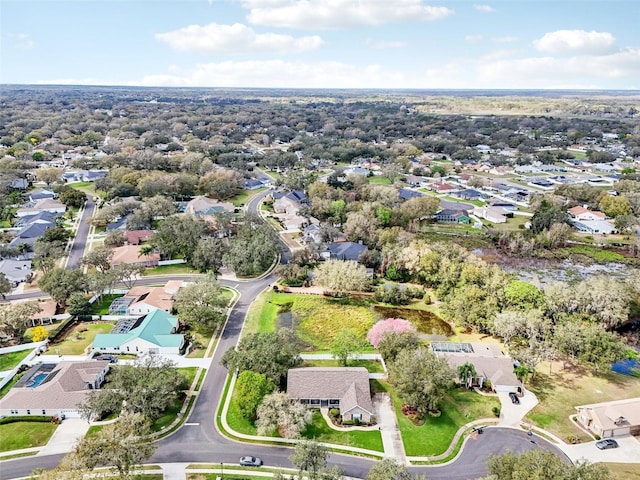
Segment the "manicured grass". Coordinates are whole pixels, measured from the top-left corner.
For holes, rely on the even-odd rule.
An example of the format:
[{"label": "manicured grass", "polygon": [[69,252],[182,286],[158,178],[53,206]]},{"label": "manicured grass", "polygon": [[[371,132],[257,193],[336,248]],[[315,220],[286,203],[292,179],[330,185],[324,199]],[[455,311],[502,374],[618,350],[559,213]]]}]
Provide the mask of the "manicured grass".
[{"label": "manicured grass", "polygon": [[0,450],[2,452],[27,448],[43,446],[47,443],[57,427],[56,424],[40,422],[16,422],[0,425]]},{"label": "manicured grass", "polygon": [[192,268],[187,264],[176,264],[174,265],[165,265],[147,269],[143,272],[142,276],[164,275],[183,274],[196,274],[201,273]]},{"label": "manicured grass", "polygon": [[121,294],[104,294],[100,300],[98,300],[91,304],[91,309],[90,313],[93,315],[105,315],[109,314],[109,308],[112,302],[117,298],[125,296]]},{"label": "manicured grass", "polygon": [[29,349],[19,351],[6,353],[0,355],[0,371],[12,370],[16,366],[33,350]]},{"label": "manicured grass", "polygon": [[[96,335],[100,333],[109,333],[113,328],[115,324],[112,322],[104,322],[102,323],[81,323],[75,326],[71,332],[67,336],[65,340],[59,343],[53,344],[49,347],[51,353],[65,355],[80,355],[84,353],[87,347],[91,345]],[[83,329],[87,329],[87,331],[79,332]]]},{"label": "manicured grass", "polygon": [[185,377],[187,385],[190,386],[193,382],[198,369],[198,367],[183,367],[175,369],[184,377]]},{"label": "manicured grass", "polygon": [[[235,390],[232,394],[227,413],[227,423],[232,430],[242,434],[253,435],[257,435],[257,429],[251,421],[242,416],[236,400]],[[222,398],[224,399],[224,394]]]},{"label": "manicured grass", "polygon": [[276,327],[278,312],[285,305],[293,303],[297,295],[292,294],[275,292],[271,290],[267,290],[259,295],[252,303],[247,314],[243,330],[243,335],[260,332],[265,333],[274,331]]},{"label": "manicured grass", "polygon": [[481,206],[485,205],[485,202],[481,200],[468,200],[448,195],[446,195],[439,197],[442,199],[454,202],[464,203],[471,204],[477,206]]},{"label": "manicured grass", "polygon": [[454,435],[461,426],[476,419],[494,417],[491,408],[500,405],[498,398],[480,395],[472,391],[456,388],[452,389],[444,400],[440,403],[441,415],[437,417],[427,416],[423,425],[416,425],[402,413],[402,401],[395,391],[385,382],[378,383],[387,389],[391,395],[407,456],[432,456],[444,453],[451,443]]},{"label": "manicured grass", "polygon": [[[372,360],[349,359],[347,367],[364,367],[371,373],[384,373],[384,370],[380,362]],[[340,367],[342,366],[338,360],[305,360],[302,365],[302,367]]]},{"label": "manicured grass", "polygon": [[535,393],[540,402],[526,417],[536,425],[545,429],[565,440],[570,436],[576,436],[584,441],[588,441],[589,437],[571,423],[569,417],[576,414],[574,406],[636,397],[640,396],[640,378],[618,374],[610,371],[594,376],[590,371],[580,367],[570,367],[563,371],[561,362],[554,362],[551,376],[549,376],[549,363],[544,363],[540,365],[534,379],[526,387]]},{"label": "manicured grass", "polygon": [[383,185],[391,185],[392,183],[390,179],[386,177],[378,176],[370,176],[372,177],[368,177],[368,183],[372,184]]},{"label": "manicured grass", "polygon": [[356,447],[377,451],[384,452],[381,435],[379,430],[359,431],[338,431],[329,427],[320,412],[316,411],[313,415],[312,423],[308,425],[302,435],[304,438],[311,439],[316,441]]},{"label": "manicured grass", "polygon": [[[53,331],[57,329],[60,323],[61,322],[57,322],[55,323],[42,325],[49,334]],[[23,340],[30,342],[32,337],[32,334],[34,327],[28,327],[23,336]],[[2,370],[0,367],[0,371]]]},{"label": "manicured grass", "polygon": [[603,463],[609,470],[613,477],[617,480],[636,480],[640,479],[640,470],[637,464],[621,463]]},{"label": "manicured grass", "polygon": [[265,187],[249,191],[245,189],[229,201],[236,207],[240,207],[244,205],[252,198],[256,195],[268,189]]},{"label": "manicured grass", "polygon": [[89,437],[98,435],[102,430],[104,427],[104,425],[93,425],[91,426],[90,426],[85,435],[85,437]]},{"label": "manicured grass", "polygon": [[0,399],[4,397],[10,390],[13,386],[24,374],[24,372],[14,376],[11,380],[0,389]]},{"label": "manicured grass", "polygon": [[177,399],[172,406],[167,409],[160,418],[153,423],[150,428],[152,432],[158,432],[166,428],[173,423],[182,407],[183,403],[183,399]]}]

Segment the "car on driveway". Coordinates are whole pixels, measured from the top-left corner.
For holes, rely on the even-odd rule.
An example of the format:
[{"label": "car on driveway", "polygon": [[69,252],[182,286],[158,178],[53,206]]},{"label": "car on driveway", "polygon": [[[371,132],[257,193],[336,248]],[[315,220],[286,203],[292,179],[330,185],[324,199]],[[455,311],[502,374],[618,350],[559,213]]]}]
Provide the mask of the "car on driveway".
[{"label": "car on driveway", "polygon": [[601,450],[605,449],[618,448],[618,444],[615,440],[611,439],[605,439],[597,442],[596,443],[596,447]]},{"label": "car on driveway", "polygon": [[263,462],[260,458],[251,456],[244,456],[240,458],[239,463],[242,466],[246,466],[259,467],[264,464],[263,463]]},{"label": "car on driveway", "polygon": [[118,358],[116,356],[112,355],[103,355],[105,354],[95,357],[96,360],[110,361],[108,362],[112,363],[116,363],[118,362]]},{"label": "car on driveway", "polygon": [[513,404],[519,404],[520,402],[520,401],[516,393],[512,392],[510,392],[509,395]]}]

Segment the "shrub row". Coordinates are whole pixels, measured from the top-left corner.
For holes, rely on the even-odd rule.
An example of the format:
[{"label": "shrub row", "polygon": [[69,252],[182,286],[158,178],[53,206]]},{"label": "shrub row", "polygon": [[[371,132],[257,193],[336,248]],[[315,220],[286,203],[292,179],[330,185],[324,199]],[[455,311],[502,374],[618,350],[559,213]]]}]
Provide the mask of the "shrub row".
[{"label": "shrub row", "polygon": [[53,417],[48,416],[27,415],[29,416],[11,416],[0,418],[0,425],[18,422],[31,422],[48,423],[52,422]]},{"label": "shrub row", "polygon": [[57,328],[50,333],[49,338],[50,342],[54,342],[61,333],[70,325],[77,321],[76,316],[72,316],[62,322]]}]

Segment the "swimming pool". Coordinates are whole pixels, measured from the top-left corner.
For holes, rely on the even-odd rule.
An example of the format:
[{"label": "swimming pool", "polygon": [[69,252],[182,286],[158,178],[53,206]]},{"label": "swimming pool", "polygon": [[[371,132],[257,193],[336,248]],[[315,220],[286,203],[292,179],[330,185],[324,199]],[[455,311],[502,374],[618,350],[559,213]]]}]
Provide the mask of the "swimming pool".
[{"label": "swimming pool", "polygon": [[48,373],[39,373],[35,375],[28,381],[28,382],[26,386],[30,388],[34,388],[38,386],[48,377]]}]

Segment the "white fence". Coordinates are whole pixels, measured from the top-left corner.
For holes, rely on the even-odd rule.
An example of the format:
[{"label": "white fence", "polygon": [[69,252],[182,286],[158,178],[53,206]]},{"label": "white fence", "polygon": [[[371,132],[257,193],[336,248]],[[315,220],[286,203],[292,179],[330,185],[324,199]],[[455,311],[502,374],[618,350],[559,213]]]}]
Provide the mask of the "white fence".
[{"label": "white fence", "polygon": [[158,262],[158,266],[171,265],[181,264],[185,264],[187,260],[183,259],[176,259],[174,260],[162,260]]},{"label": "white fence", "polygon": [[36,357],[38,350],[41,346],[45,345],[49,342],[45,340],[41,342],[35,342],[7,347],[0,348],[0,354],[2,354],[30,349],[33,349],[15,368],[7,372],[3,372],[3,377],[0,381],[0,388],[4,387],[8,383],[9,383],[18,372],[22,364],[28,363]]}]

